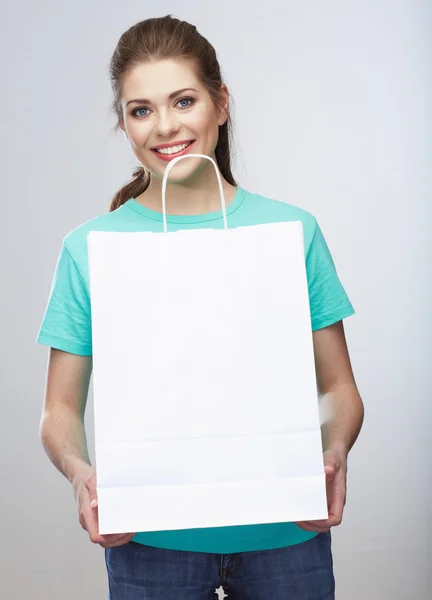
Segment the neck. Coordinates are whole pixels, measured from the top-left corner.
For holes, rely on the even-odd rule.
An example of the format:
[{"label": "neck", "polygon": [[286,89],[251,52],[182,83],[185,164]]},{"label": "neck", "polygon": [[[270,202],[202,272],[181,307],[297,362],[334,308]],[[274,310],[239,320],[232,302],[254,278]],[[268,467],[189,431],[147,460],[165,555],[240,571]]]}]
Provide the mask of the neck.
[{"label": "neck", "polygon": [[[221,210],[221,201],[218,182],[213,165],[209,164],[199,175],[199,177],[184,183],[173,183],[167,182],[166,191],[166,213],[173,215],[195,215],[204,214]],[[148,188],[141,194],[135,198],[143,206],[157,212],[162,212],[162,179],[151,177]],[[234,199],[237,188],[226,181],[221,174],[222,186],[227,208]]]}]

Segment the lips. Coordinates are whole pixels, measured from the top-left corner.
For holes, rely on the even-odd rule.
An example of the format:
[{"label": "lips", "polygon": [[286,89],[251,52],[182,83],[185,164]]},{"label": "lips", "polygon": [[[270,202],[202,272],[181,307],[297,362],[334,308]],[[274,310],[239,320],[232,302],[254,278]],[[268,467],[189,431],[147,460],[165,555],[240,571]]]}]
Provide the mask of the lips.
[{"label": "lips", "polygon": [[[192,146],[196,140],[185,140],[183,141],[172,144],[164,144],[151,149],[154,154],[160,159],[165,161],[169,161],[177,157],[187,154],[189,150]],[[178,152],[174,153],[167,154],[163,154],[157,151],[157,149],[164,149],[173,147],[185,144],[186,143],[188,144],[184,149]]]},{"label": "lips", "polygon": [[196,140],[192,139],[183,139],[185,140],[181,140],[169,143],[163,144],[158,145],[150,149],[153,149],[151,150],[165,149],[190,143]]}]

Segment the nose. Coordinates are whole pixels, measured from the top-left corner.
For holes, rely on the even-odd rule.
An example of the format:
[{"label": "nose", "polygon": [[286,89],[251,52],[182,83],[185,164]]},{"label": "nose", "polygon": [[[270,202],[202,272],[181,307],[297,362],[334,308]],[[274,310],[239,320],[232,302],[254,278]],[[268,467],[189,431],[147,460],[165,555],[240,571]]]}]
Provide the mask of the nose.
[{"label": "nose", "polygon": [[160,113],[156,122],[155,127],[155,135],[162,137],[169,137],[177,131],[179,126],[177,120],[173,114],[169,111],[165,111]]}]

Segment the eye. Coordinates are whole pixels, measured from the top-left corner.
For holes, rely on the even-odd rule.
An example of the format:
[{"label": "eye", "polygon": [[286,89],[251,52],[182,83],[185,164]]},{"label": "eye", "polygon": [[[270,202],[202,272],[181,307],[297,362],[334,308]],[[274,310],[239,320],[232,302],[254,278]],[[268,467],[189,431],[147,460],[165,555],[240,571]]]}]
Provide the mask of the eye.
[{"label": "eye", "polygon": [[141,115],[137,113],[140,111],[148,111],[148,109],[144,107],[137,107],[131,111],[131,114],[136,117],[143,117],[147,116],[147,114]]},{"label": "eye", "polygon": [[[144,107],[137,107],[131,111],[131,113],[134,117],[139,118],[143,118],[148,116],[149,110],[148,108]],[[185,97],[178,100],[176,104],[182,103],[184,103],[180,105],[180,108],[187,108],[193,105],[196,101],[194,98],[189,97]],[[140,111],[146,111],[148,112],[144,114]]]},{"label": "eye", "polygon": [[179,100],[178,100],[177,104],[186,102],[190,104],[187,104],[180,107],[182,108],[187,108],[193,105],[196,101],[194,98],[186,97]]}]

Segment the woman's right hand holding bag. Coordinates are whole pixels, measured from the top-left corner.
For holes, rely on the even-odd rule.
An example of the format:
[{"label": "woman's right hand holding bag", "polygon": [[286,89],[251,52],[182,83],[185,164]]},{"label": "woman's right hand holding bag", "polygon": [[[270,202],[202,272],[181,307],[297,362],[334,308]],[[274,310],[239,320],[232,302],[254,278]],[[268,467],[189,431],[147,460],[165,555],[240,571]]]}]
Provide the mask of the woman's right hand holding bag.
[{"label": "woman's right hand holding bag", "polygon": [[114,547],[124,545],[130,542],[135,533],[115,534],[100,535],[98,527],[98,504],[96,488],[97,483],[95,467],[90,466],[85,470],[74,477],[73,484],[74,495],[78,505],[79,521],[83,529],[87,531],[92,542],[106,548]]}]

